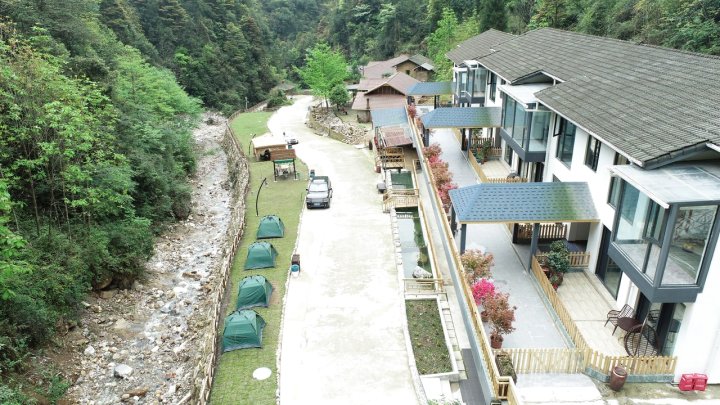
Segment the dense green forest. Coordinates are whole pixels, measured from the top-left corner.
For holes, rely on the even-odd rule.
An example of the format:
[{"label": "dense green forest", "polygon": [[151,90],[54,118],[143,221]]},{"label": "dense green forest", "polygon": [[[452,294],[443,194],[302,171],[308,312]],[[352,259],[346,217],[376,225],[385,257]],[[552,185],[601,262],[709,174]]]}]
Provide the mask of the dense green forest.
[{"label": "dense green forest", "polygon": [[[271,89],[283,80],[300,81],[308,49],[322,50],[333,58],[355,66],[404,53],[423,53],[434,60],[442,78],[448,78],[450,63],[443,55],[459,42],[491,27],[515,33],[546,26],[720,55],[720,0],[160,0],[0,0],[0,404],[28,403],[13,381],[27,366],[30,351],[48,342],[58,326],[73,322],[80,302],[91,289],[107,285],[126,286],[142,274],[143,264],[151,254],[153,238],[169,222],[189,215],[190,190],[185,179],[195,170],[191,133],[204,107],[228,113],[268,98]],[[342,85],[326,88],[327,98],[342,95]],[[311,52],[309,62],[322,60]]]}]

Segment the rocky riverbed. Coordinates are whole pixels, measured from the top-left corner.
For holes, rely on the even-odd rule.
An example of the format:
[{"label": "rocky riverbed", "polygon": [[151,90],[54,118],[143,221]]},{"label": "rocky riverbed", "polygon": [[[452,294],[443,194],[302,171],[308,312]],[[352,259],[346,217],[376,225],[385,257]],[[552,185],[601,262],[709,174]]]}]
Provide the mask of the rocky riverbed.
[{"label": "rocky riverbed", "polygon": [[227,158],[221,146],[226,121],[221,116],[206,114],[201,125],[194,132],[197,154],[197,172],[190,181],[192,188],[192,212],[188,219],[172,225],[156,241],[154,257],[147,263],[147,276],[128,290],[106,290],[88,297],[79,323],[57,342],[66,356],[60,364],[63,372],[73,384],[66,395],[66,403],[92,404],[139,403],[146,404],[179,403],[190,393],[193,368],[199,363],[198,341],[212,326],[205,317],[212,304],[209,292],[219,288],[219,277],[216,273],[221,261],[231,210],[231,195],[228,184]]}]

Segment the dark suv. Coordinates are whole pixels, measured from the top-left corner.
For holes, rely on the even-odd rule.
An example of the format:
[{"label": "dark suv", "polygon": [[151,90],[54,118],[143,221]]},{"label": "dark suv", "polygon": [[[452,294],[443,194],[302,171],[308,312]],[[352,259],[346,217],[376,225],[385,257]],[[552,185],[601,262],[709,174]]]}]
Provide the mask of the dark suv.
[{"label": "dark suv", "polygon": [[314,176],[311,180],[307,189],[306,204],[307,208],[318,207],[330,208],[333,190],[328,176]]}]

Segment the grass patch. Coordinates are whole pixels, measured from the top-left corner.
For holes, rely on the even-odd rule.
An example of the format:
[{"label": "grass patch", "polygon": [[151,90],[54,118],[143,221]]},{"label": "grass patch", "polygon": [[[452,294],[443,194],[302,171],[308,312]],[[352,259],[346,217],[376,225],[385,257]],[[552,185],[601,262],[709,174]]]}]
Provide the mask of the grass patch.
[{"label": "grass patch", "polygon": [[[257,162],[250,156],[249,163],[251,175],[250,190],[246,199],[245,232],[233,264],[230,282],[230,294],[227,314],[233,312],[236,304],[239,281],[247,275],[261,274],[271,282],[274,288],[270,306],[266,308],[254,308],[264,318],[267,324],[264,330],[263,348],[242,349],[221,354],[216,372],[210,400],[211,404],[263,404],[274,405],[276,401],[277,380],[276,353],[278,347],[282,305],[290,261],[297,235],[300,213],[303,206],[307,175],[307,168],[300,160],[296,161],[297,170],[301,173],[300,180],[283,180],[273,181],[273,162]],[[255,234],[260,219],[267,214],[277,214],[284,221],[286,232],[284,238],[266,240],[272,243],[279,253],[276,268],[244,271],[243,268],[246,258],[248,246],[255,241]],[[247,150],[252,134],[261,134],[267,132],[267,121],[272,113],[241,113],[231,124],[243,148]],[[274,374],[264,381],[257,381],[252,378],[253,371],[259,367],[269,367]],[[267,182],[260,193],[259,216],[256,216],[255,208],[257,192],[263,178],[267,178]]]},{"label": "grass patch", "polygon": [[453,371],[438,309],[436,300],[406,300],[406,310],[408,325],[414,356],[419,374],[424,375]]}]

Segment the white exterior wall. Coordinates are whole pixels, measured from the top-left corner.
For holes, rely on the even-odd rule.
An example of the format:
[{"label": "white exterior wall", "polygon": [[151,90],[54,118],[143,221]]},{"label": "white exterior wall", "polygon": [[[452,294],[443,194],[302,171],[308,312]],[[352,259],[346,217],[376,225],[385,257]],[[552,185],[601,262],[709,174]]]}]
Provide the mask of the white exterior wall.
[{"label": "white exterior wall", "polygon": [[686,304],[686,310],[677,339],[674,350],[674,355],[678,357],[675,379],[679,380],[681,373],[703,373],[708,375],[709,383],[716,384],[720,383],[720,250],[720,246],[716,246],[714,256],[709,269],[703,292],[697,296],[696,302]]}]

